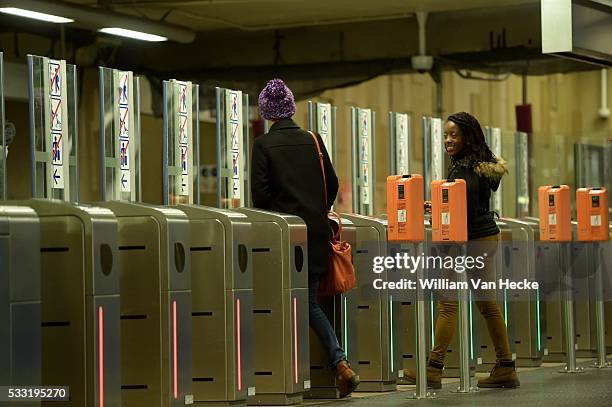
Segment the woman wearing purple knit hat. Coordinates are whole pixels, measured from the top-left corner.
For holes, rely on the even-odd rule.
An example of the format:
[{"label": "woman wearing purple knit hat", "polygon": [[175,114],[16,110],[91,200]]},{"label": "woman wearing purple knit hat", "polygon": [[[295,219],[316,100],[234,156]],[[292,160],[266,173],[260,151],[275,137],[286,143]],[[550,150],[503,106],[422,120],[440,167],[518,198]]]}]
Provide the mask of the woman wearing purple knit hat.
[{"label": "woman wearing purple knit hat", "polygon": [[339,342],[329,321],[317,302],[318,287],[321,276],[327,273],[330,253],[329,241],[331,233],[327,218],[327,210],[331,208],[338,192],[338,180],[321,137],[317,135],[324,157],[324,169],[327,182],[328,207],[324,208],[323,182],[319,158],[315,143],[311,135],[299,127],[291,118],[295,113],[295,100],[291,91],[281,79],[274,79],[269,81],[258,97],[260,113],[263,118],[274,122],[268,133],[256,139],[253,147],[251,188],[253,204],[258,208],[296,215],[303,219],[307,226],[308,240],[309,308],[310,324],[328,352],[330,364],[335,370],[341,397],[347,396],[358,386],[359,379],[346,360],[346,355]]}]

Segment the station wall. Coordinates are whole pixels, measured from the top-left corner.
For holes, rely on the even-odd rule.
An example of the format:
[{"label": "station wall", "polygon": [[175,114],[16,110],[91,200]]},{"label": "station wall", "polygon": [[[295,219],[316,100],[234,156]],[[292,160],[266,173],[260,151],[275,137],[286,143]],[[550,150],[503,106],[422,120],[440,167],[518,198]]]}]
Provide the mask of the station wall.
[{"label": "station wall", "polygon": [[[580,141],[600,145],[607,144],[612,136],[612,120],[598,118],[600,104],[600,71],[528,77],[528,100],[533,110],[533,146],[532,165],[535,185],[565,183],[574,186],[573,144]],[[422,173],[421,115],[433,115],[436,110],[436,85],[428,74],[399,74],[381,76],[358,85],[324,92],[316,100],[330,102],[338,107],[337,126],[338,132],[337,171],[342,183],[337,209],[344,211],[350,210],[350,106],[369,107],[376,111],[377,197],[376,214],[385,210],[384,180],[388,172],[388,114],[390,110],[409,113],[412,118],[413,141],[411,154],[413,172]],[[443,89],[442,116],[464,110],[474,114],[483,126],[501,127],[505,138],[511,137],[516,126],[514,107],[522,102],[522,77],[512,75],[503,82],[489,82],[463,79],[453,72],[445,72],[442,77]],[[82,91],[80,95],[79,126],[81,178],[80,195],[83,202],[100,200],[98,157],[99,152],[98,73],[93,67],[79,70]],[[9,199],[24,199],[30,196],[30,180],[23,177],[23,169],[28,168],[29,158],[27,153],[28,115],[27,103],[23,101],[6,100],[6,118],[16,124],[18,135],[11,147],[8,160],[9,174]],[[161,165],[162,161],[162,119],[149,114],[142,114],[143,157],[142,170],[145,175],[142,185],[143,202],[162,203]],[[215,164],[215,127],[213,123],[201,122],[201,164]],[[307,101],[298,101],[295,119],[303,127],[307,127]],[[202,204],[215,205],[215,194],[208,192],[201,195]],[[505,205],[513,206],[513,196],[504,192]],[[608,70],[608,93],[612,95],[612,73]],[[508,160],[512,163],[513,153],[509,153]]]}]

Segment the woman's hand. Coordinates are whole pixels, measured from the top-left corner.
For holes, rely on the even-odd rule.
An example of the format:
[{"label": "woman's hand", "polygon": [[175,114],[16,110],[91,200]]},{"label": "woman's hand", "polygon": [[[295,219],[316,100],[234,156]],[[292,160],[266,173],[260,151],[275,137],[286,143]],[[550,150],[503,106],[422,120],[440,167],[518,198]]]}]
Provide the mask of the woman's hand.
[{"label": "woman's hand", "polygon": [[424,201],[424,207],[425,213],[431,213],[431,201]]}]

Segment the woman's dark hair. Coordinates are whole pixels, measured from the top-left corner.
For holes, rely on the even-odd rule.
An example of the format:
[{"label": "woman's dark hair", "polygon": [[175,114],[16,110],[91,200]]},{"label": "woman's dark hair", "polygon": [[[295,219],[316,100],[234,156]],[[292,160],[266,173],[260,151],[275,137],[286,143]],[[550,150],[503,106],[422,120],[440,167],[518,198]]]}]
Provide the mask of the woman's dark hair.
[{"label": "woman's dark hair", "polygon": [[465,151],[460,156],[468,157],[472,163],[485,162],[495,162],[496,158],[487,145],[483,131],[477,119],[467,112],[460,112],[450,115],[447,119],[447,121],[451,121],[457,125],[461,130],[464,139],[465,147],[464,146]]}]

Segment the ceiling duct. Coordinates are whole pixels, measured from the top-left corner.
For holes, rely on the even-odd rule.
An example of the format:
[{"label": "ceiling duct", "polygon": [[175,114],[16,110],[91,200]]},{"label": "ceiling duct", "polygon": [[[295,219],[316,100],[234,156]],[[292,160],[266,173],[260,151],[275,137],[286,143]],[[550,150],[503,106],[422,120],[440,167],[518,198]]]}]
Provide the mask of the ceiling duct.
[{"label": "ceiling duct", "polygon": [[433,57],[429,55],[426,55],[426,25],[428,13],[423,11],[418,11],[416,14],[418,26],[419,55],[411,57],[411,61],[413,69],[420,73],[423,73],[431,70],[433,66]]},{"label": "ceiling duct", "polygon": [[612,66],[612,1],[608,0],[541,0],[542,53],[551,54],[600,65]]}]

